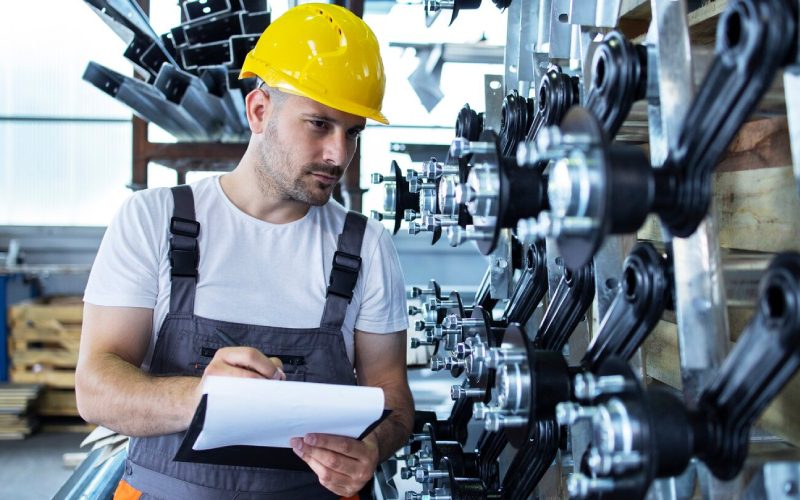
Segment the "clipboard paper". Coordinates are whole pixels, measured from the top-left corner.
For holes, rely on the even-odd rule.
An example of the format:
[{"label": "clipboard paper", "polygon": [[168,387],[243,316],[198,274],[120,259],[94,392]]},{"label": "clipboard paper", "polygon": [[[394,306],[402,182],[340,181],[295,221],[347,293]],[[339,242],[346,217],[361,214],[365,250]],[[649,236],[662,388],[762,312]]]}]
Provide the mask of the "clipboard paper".
[{"label": "clipboard paper", "polygon": [[305,471],[311,470],[290,448],[289,439],[311,433],[333,434],[363,439],[392,412],[383,408],[384,402],[383,392],[380,388],[228,377],[208,377],[204,387],[204,393],[177,453],[174,461]]}]

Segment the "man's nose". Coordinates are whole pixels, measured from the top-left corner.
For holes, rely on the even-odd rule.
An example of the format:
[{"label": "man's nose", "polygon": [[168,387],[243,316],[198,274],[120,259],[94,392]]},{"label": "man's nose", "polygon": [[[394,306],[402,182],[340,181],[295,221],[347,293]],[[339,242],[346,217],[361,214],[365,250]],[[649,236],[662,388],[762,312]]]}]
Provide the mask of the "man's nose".
[{"label": "man's nose", "polygon": [[329,135],[325,144],[324,157],[324,162],[345,167],[348,165],[353,153],[353,148],[345,133],[337,131]]}]

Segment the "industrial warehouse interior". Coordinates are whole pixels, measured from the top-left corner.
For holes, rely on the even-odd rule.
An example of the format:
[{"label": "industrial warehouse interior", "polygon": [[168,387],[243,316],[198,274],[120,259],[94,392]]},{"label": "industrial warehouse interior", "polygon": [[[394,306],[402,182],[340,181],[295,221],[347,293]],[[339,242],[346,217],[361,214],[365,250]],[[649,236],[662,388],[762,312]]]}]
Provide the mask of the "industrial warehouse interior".
[{"label": "industrial warehouse interior", "polygon": [[175,499],[519,500],[534,499],[800,499],[800,0],[317,0],[44,0],[6,3],[0,21],[0,387],[0,499],[116,500]]}]

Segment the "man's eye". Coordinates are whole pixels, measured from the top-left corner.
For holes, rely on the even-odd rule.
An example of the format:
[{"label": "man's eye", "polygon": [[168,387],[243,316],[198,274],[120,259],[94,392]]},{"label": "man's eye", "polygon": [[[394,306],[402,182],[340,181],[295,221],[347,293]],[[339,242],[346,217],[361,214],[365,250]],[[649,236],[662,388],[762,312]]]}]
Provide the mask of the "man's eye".
[{"label": "man's eye", "polygon": [[348,132],[348,137],[351,139],[355,140],[359,138],[361,134],[361,132],[360,130],[356,130],[354,131]]},{"label": "man's eye", "polygon": [[323,130],[327,129],[328,125],[328,123],[324,121],[320,120],[310,120],[309,122],[313,127],[318,129]]}]

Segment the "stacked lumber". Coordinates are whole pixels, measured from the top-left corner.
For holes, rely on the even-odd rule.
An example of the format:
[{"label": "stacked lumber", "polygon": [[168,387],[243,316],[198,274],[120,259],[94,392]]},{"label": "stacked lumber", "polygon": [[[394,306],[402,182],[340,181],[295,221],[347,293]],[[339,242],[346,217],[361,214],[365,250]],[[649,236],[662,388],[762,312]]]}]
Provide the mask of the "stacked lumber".
[{"label": "stacked lumber", "polygon": [[11,362],[10,379],[16,383],[39,384],[45,388],[35,412],[42,418],[45,429],[74,430],[86,431],[91,430],[79,417],[74,391],[75,377],[83,312],[83,305],[80,297],[48,297],[18,303],[10,308],[9,315],[10,324],[9,351]]},{"label": "stacked lumber", "polygon": [[9,439],[22,439],[33,432],[36,428],[38,423],[34,410],[42,389],[42,385],[34,384],[15,384],[0,384],[0,440]]}]

